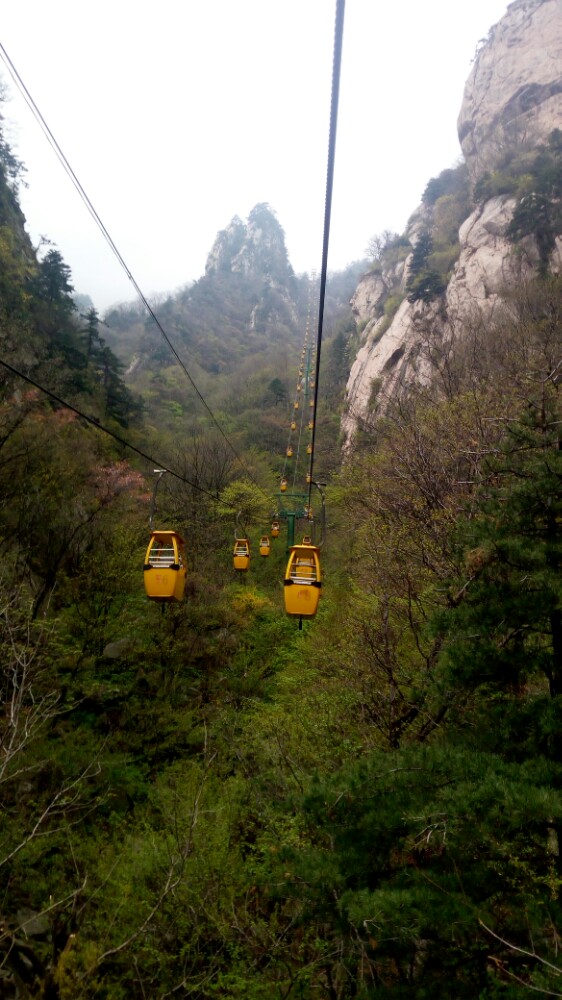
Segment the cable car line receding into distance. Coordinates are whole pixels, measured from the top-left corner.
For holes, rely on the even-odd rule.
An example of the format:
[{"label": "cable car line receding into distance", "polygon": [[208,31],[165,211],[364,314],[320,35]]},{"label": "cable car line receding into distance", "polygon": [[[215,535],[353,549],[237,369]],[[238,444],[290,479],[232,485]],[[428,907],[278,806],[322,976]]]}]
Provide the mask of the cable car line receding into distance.
[{"label": "cable car line receding into distance", "polygon": [[[316,433],[321,351],[330,227],[337,124],[345,0],[337,0],[334,45],[330,123],[323,245],[316,352],[316,362],[312,406],[313,415],[309,471],[307,478],[308,490],[308,503],[305,508],[308,518],[311,514],[311,503],[312,487],[316,486],[320,491],[322,498],[323,526],[323,541],[325,520],[324,509],[324,498],[320,484],[314,482],[313,475],[314,449]],[[301,630],[303,618],[315,617],[321,592],[321,572],[318,546],[314,545],[310,537],[304,536],[301,545],[291,545],[284,583],[285,612],[292,617],[298,617]]]},{"label": "cable car line receding into distance", "polygon": [[[330,230],[337,124],[339,97],[345,4],[345,0],[337,0],[335,25],[329,138],[324,223],[324,229],[319,304],[314,395],[314,413],[317,414],[322,339]],[[312,452],[310,459],[309,505],[310,505],[313,481],[314,451],[317,421],[315,417],[312,429]]]},{"label": "cable car line receding into distance", "polygon": [[[336,13],[329,140],[322,262],[321,270],[315,374],[313,382],[308,369],[306,383],[313,390],[314,398],[310,401],[312,420],[309,424],[312,435],[307,451],[309,462],[306,480],[308,485],[308,504],[304,507],[307,518],[312,519],[311,506],[312,485],[320,487],[313,479],[314,448],[317,422],[316,417],[319,394],[319,381],[333,182],[345,0],[336,0]],[[249,478],[262,494],[267,495],[253,477],[214,415],[127,265],[44,119],[0,41],[0,55],[25,100],[81,198],[165,341],[215,425]],[[302,618],[315,616],[321,585],[319,550],[306,535],[301,545],[292,547],[285,577],[285,607],[289,615],[299,617],[299,628],[302,628]],[[182,599],[186,569],[183,554],[183,540],[174,532],[164,532],[166,538],[156,539],[154,531],[145,560],[145,583],[155,567],[161,568],[156,552],[167,542],[172,544],[171,555],[173,563],[165,567],[174,571],[174,587],[166,585],[166,593],[147,593],[157,600]],[[72,405],[63,400],[6,362],[0,360],[2,365],[119,442],[154,464],[153,459]],[[210,497],[214,496],[161,464],[165,471]],[[248,541],[243,566],[236,566],[236,544],[234,555],[236,569],[247,569],[250,557]],[[297,458],[300,450],[304,413],[301,413]],[[297,391],[301,388],[302,369],[300,369]],[[286,490],[286,479],[283,474],[281,491]],[[298,398],[294,403],[295,412],[299,407]],[[307,598],[307,605],[303,605],[303,592]],[[293,454],[287,447],[287,458]]]},{"label": "cable car line receding into distance", "polygon": [[[305,426],[310,430],[311,425],[307,412],[307,404],[313,405],[310,396],[314,381],[311,372],[314,348],[309,345],[310,333],[310,317],[315,276],[313,271],[309,289],[308,304],[305,334],[299,364],[296,389],[284,462],[281,474],[281,491],[285,493],[289,480],[289,466],[293,466],[292,485],[292,491],[295,491],[298,476],[301,452],[309,457],[312,453],[312,442],[307,443],[306,450],[302,449],[302,439]],[[297,432],[295,446],[293,447],[293,432]]]},{"label": "cable car line receding into distance", "polygon": [[0,41],[0,55],[13,80],[44,134],[87,209],[135,290],[143,304],[215,425],[221,435],[230,448],[239,464],[250,480],[264,496],[268,497],[251,474],[245,463],[223,429],[195,382],[128,266],[123,257],[66,157],[2,43]]}]

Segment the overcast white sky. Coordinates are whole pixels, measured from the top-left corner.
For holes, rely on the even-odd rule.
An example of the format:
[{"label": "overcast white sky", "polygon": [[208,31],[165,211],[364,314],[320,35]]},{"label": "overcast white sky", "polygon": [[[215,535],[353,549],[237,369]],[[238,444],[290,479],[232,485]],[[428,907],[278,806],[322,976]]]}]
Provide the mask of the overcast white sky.
[{"label": "overcast white sky", "polygon": [[[50,0],[13,1],[2,10],[0,39],[145,295],[170,291],[201,276],[214,238],[235,214],[245,219],[256,202],[269,202],[284,229],[291,262],[296,271],[320,270],[332,67],[335,0],[163,0]],[[338,269],[363,256],[370,236],[387,228],[402,232],[429,179],[456,162],[461,153],[455,129],[464,86],[477,44],[508,9],[506,0],[349,0],[346,5],[329,268]],[[89,294],[98,309],[136,297],[129,281],[113,256],[1,63],[11,99],[4,109],[13,150],[26,163],[29,188],[20,194],[32,240],[44,234],[56,244],[72,269],[76,291]]]}]

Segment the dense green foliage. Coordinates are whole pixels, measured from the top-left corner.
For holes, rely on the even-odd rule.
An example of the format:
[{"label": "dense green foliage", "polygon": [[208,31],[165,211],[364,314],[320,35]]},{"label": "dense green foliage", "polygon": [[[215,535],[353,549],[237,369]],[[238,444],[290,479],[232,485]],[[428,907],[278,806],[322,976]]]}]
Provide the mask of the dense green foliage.
[{"label": "dense green foliage", "polygon": [[[165,457],[189,482],[163,478],[157,516],[186,535],[189,569],[186,600],[163,611],[144,597],[141,578],[150,496],[149,481],[117,442],[9,374],[3,377],[0,400],[0,665],[1,913],[0,996],[30,1000],[109,1000],[180,997],[237,1000],[337,1000],[379,998],[518,1000],[532,993],[559,994],[562,674],[562,465],[560,388],[562,280],[545,275],[517,292],[489,326],[477,325],[452,344],[432,344],[433,381],[388,407],[338,476],[338,406],[348,370],[352,323],[345,301],[350,275],[334,276],[330,292],[318,427],[318,470],[329,479],[329,542],[323,555],[325,585],[319,616],[300,631],[282,613],[283,538],[267,560],[254,557],[247,580],[234,579],[230,558],[234,515],[241,510],[253,544],[266,527],[294,390],[292,356],[306,312],[303,290],[292,299],[254,274],[219,271],[162,304],[162,314],[183,345],[194,347],[198,378],[256,482],[243,475],[231,449],[133,307],[113,311],[108,322],[146,350],[134,383],[145,404],[141,410],[91,308],[80,317],[73,305],[71,273],[56,249],[37,256],[26,238],[14,188],[17,166],[0,142],[1,355],[106,424]],[[429,183],[426,198],[440,225],[419,246],[412,280],[422,277],[454,229],[465,181],[454,171]],[[404,259],[404,241],[389,233],[376,253]],[[230,234],[239,253],[242,235],[236,225]]]}]

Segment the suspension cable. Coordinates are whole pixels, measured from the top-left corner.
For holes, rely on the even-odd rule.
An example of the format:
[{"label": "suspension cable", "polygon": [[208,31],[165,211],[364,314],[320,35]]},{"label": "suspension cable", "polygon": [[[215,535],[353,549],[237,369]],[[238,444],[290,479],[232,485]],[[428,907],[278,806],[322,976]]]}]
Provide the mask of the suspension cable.
[{"label": "suspension cable", "polygon": [[308,502],[310,507],[311,501],[318,405],[319,381],[327,270],[332,200],[338,108],[345,4],[345,0],[337,0],[334,42],[331,107],[325,206],[323,247],[320,285],[316,368],[314,394],[314,425],[312,431],[312,450],[310,466],[310,481],[308,491]]}]

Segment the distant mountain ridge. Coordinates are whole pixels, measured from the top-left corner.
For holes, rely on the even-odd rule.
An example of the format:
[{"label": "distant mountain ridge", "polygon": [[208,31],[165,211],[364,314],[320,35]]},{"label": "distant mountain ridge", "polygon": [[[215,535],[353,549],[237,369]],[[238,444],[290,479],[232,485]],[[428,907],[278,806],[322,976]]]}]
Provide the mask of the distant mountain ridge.
[{"label": "distant mountain ridge", "polygon": [[[284,231],[271,207],[265,203],[257,203],[244,221],[237,215],[217,234],[207,259],[205,273],[199,280],[158,302],[155,307],[158,318],[181,352],[186,351],[191,362],[210,375],[227,372],[244,359],[266,353],[273,346],[286,349],[292,357],[302,342],[306,325],[310,280],[308,275],[296,275],[289,261]],[[143,309],[133,304],[110,310],[105,317],[109,327],[108,338],[127,368],[129,377],[133,379],[147,366],[173,363],[169,350]],[[349,311],[349,300],[361,268],[355,263],[345,272],[341,272],[328,289],[328,311]]]}]

